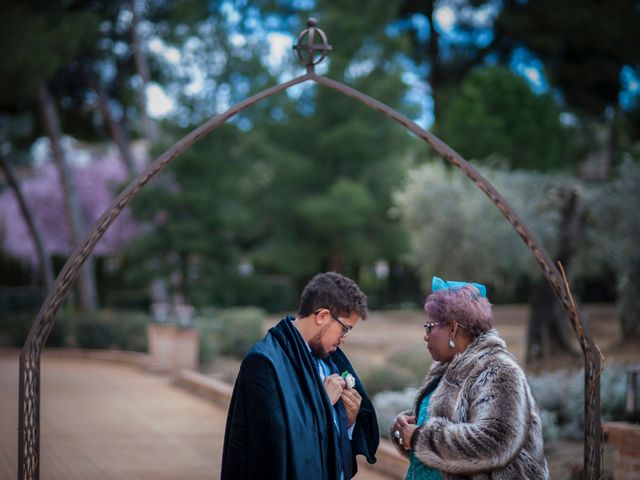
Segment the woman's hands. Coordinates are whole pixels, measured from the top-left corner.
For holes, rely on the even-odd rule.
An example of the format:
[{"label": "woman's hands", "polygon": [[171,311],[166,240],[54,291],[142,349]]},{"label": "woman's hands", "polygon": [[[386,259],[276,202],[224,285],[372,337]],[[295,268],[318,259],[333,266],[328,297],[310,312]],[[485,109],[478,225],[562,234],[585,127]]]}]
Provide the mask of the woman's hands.
[{"label": "woman's hands", "polygon": [[411,450],[411,437],[417,427],[416,422],[416,416],[400,415],[395,420],[392,432],[394,439],[406,450]]}]

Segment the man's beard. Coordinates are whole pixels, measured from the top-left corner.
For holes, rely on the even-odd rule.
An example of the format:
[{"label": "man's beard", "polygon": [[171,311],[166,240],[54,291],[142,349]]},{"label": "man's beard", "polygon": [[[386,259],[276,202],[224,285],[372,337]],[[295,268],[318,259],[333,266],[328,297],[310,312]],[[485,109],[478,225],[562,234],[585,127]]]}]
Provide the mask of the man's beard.
[{"label": "man's beard", "polygon": [[321,339],[327,327],[323,327],[314,337],[309,340],[309,346],[313,355],[322,359],[325,360],[329,357],[330,353],[322,345]]}]

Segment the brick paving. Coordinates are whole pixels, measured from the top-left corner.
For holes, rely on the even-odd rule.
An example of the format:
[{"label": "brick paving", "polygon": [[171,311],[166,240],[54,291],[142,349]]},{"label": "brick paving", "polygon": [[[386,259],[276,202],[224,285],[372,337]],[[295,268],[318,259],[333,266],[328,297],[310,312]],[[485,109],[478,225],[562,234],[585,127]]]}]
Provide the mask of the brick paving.
[{"label": "brick paving", "polygon": [[[89,360],[46,358],[46,350],[42,363],[41,455],[41,480],[106,479],[210,479],[218,476],[226,413],[209,403],[173,386],[167,377],[147,373],[137,367]],[[0,359],[0,382],[2,389],[0,396],[0,478],[17,478],[18,355],[2,355]]]},{"label": "brick paving", "polygon": [[[58,357],[47,358],[45,350],[42,361],[41,458],[40,479],[45,480],[106,479],[161,480],[166,479],[219,479],[221,449],[223,441],[226,410],[173,385],[168,377],[149,373],[138,367],[94,360],[67,359]],[[17,479],[18,368],[18,352],[3,352],[0,356],[0,479]],[[384,480],[379,474],[364,470],[356,477],[360,480]]]}]

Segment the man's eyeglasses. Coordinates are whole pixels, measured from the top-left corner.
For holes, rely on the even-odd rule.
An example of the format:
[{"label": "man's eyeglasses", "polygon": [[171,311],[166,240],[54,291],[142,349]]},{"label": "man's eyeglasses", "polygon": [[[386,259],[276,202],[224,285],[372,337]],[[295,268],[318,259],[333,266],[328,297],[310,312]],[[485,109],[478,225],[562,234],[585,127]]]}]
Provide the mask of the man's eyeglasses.
[{"label": "man's eyeglasses", "polygon": [[[350,332],[353,328],[353,326],[349,325],[346,324],[342,321],[328,309],[325,309],[329,311],[331,317],[335,320],[341,325],[343,330],[342,337],[346,337]],[[321,309],[318,309],[313,313],[318,314]]]},{"label": "man's eyeglasses", "polygon": [[431,330],[436,326],[447,323],[448,322],[428,322],[423,325],[425,332],[426,335],[430,335]]}]

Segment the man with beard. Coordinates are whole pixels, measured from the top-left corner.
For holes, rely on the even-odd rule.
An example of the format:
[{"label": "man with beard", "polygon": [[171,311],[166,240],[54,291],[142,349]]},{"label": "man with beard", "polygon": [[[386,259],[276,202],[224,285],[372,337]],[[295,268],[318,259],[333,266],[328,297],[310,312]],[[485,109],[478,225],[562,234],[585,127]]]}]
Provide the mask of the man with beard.
[{"label": "man with beard", "polygon": [[[354,281],[337,273],[330,272],[316,275],[303,290],[297,315],[284,318],[259,342],[249,351],[243,360],[234,388],[227,419],[222,461],[221,479],[280,479],[349,480],[357,472],[356,455],[363,454],[369,463],[375,463],[375,454],[379,440],[377,421],[373,406],[348,359],[339,347],[360,320],[365,320],[367,315],[367,298]],[[351,389],[345,379],[350,373],[356,384]]]}]

